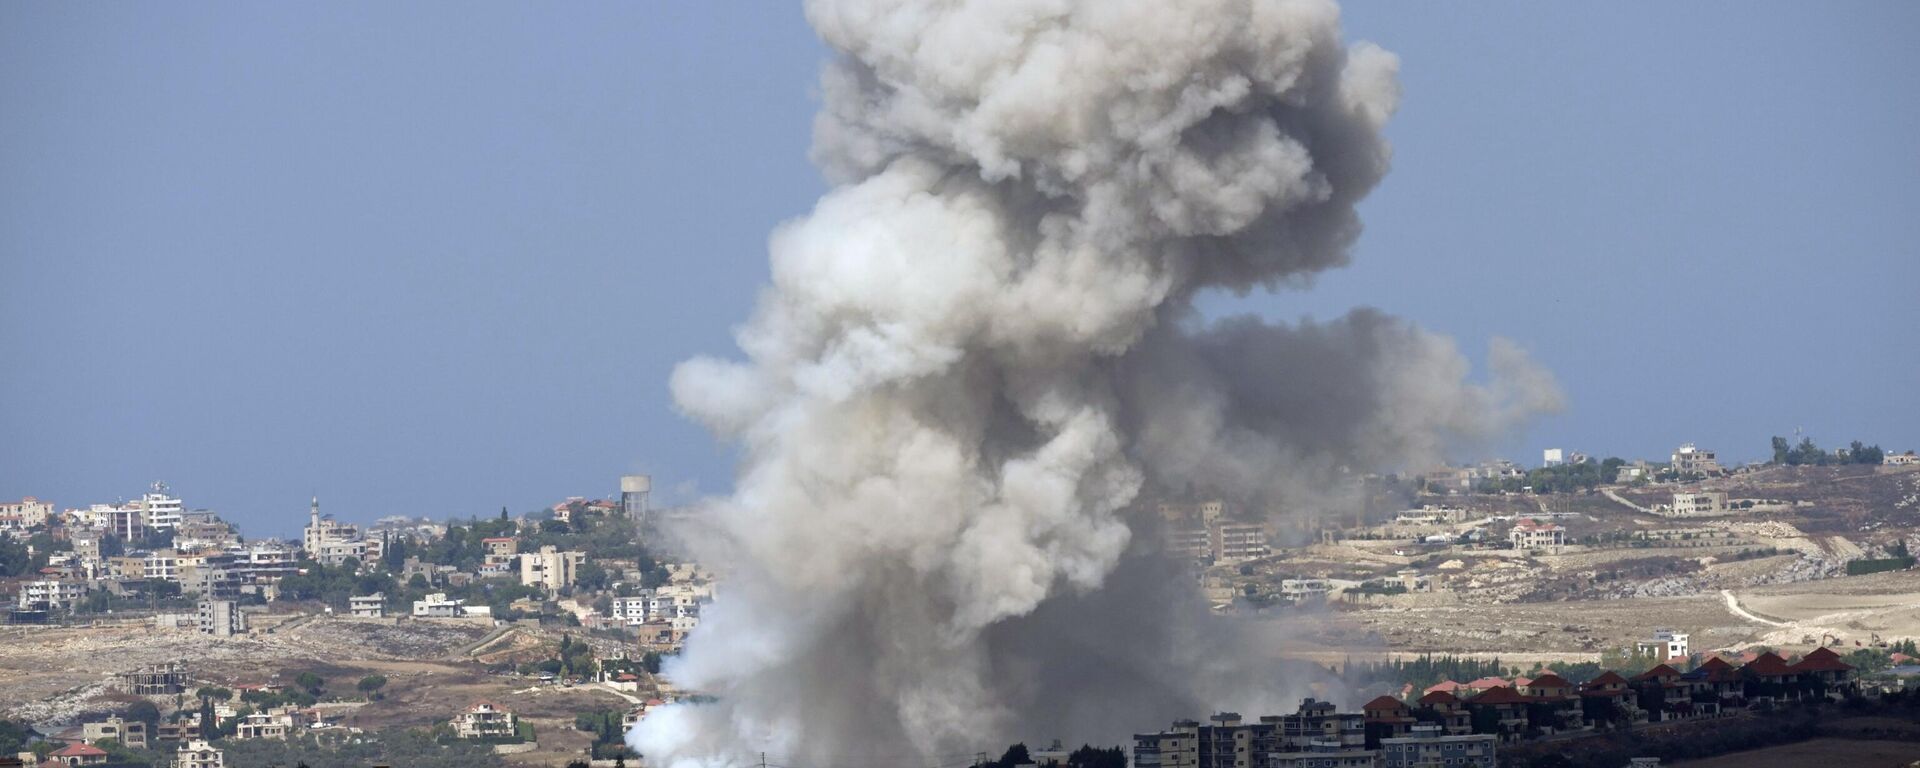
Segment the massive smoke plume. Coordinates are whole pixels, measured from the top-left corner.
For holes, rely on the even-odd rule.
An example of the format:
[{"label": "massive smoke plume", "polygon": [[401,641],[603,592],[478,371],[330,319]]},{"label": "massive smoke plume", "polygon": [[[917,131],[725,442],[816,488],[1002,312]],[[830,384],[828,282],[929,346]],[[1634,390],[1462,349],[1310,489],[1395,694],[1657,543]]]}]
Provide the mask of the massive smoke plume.
[{"label": "massive smoke plume", "polygon": [[676,370],[671,387],[680,407],[744,449],[734,493],[704,503],[692,547],[727,573],[722,594],[669,672],[677,683],[717,696],[715,703],[671,707],[645,718],[630,740],[657,765],[745,763],[760,750],[805,768],[885,755],[923,766],[1048,728],[1067,739],[1104,737],[1205,708],[1198,695],[1228,696],[1264,675],[1220,666],[1211,636],[1179,616],[1185,582],[1158,565],[1127,505],[1155,489],[1197,487],[1260,510],[1281,510],[1323,497],[1339,477],[1433,460],[1452,444],[1492,437],[1558,400],[1557,389],[1517,349],[1495,342],[1490,384],[1475,384],[1453,343],[1371,310],[1329,322],[1276,325],[1245,317],[1206,325],[1191,308],[1198,291],[1303,288],[1317,272],[1344,264],[1360,226],[1353,207],[1385,174],[1390,153],[1380,129],[1397,102],[1396,58],[1372,45],[1343,45],[1335,5],[1319,0],[810,0],[806,14],[835,55],[824,73],[813,155],[835,186],[810,213],[771,236],[772,284],[737,337],[746,361],[693,359]]}]

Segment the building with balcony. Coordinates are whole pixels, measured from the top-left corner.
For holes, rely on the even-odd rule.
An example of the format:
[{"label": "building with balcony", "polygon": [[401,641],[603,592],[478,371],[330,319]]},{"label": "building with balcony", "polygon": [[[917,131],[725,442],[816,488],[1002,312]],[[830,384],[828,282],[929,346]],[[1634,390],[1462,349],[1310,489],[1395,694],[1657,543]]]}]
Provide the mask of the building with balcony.
[{"label": "building with balcony", "polygon": [[489,701],[478,701],[452,719],[451,724],[457,737],[465,739],[512,737],[518,733],[516,716],[511,712]]},{"label": "building with balcony", "polygon": [[1494,768],[1497,764],[1497,738],[1492,734],[1452,734],[1436,724],[1413,725],[1408,735],[1382,739],[1380,749],[1380,767],[1385,768],[1426,768],[1430,766],[1444,766],[1450,768]]}]

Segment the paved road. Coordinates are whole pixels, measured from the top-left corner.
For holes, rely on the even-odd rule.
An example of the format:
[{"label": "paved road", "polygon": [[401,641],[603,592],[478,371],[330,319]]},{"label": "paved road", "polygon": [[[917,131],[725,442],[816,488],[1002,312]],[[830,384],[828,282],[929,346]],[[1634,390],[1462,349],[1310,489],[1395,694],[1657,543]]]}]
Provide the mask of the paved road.
[{"label": "paved road", "polygon": [[1722,589],[1721,594],[1729,611],[1736,615],[1757,623],[1777,627],[1787,627],[1792,625],[1787,623],[1764,618],[1754,614],[1743,608],[1730,590]]},{"label": "paved road", "polygon": [[1616,502],[1626,506],[1636,511],[1647,514],[1655,514],[1652,510],[1632,502],[1619,495],[1614,491],[1610,489],[1602,489],[1602,493],[1608,498]]}]

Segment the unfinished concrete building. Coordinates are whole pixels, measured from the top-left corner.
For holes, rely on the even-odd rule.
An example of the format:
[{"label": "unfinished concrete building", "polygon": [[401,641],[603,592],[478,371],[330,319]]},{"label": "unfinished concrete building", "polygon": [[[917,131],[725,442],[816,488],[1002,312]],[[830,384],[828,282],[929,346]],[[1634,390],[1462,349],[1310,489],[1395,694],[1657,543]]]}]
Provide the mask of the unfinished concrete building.
[{"label": "unfinished concrete building", "polygon": [[115,673],[116,685],[124,692],[136,695],[171,695],[185,692],[188,682],[188,676],[184,665],[174,662],[150,665],[134,671]]}]

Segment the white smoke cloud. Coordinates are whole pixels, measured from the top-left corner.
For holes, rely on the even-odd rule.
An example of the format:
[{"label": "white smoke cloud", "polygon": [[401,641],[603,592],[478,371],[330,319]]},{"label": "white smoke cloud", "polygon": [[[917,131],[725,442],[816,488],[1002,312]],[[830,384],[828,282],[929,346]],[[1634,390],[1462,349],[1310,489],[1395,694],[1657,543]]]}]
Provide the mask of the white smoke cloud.
[{"label": "white smoke cloud", "polygon": [[1333,471],[1367,471],[1431,459],[1453,442],[1485,439],[1558,402],[1552,380],[1507,344],[1495,344],[1492,383],[1476,385],[1451,342],[1369,310],[1323,325],[1271,326],[1239,319],[1201,328],[1189,320],[1196,291],[1298,285],[1344,262],[1360,226],[1353,207],[1385,174],[1390,151],[1380,131],[1397,98],[1396,58],[1374,46],[1342,46],[1336,6],[1319,0],[809,1],[808,18],[837,56],[825,71],[813,156],[837,186],[807,215],[772,235],[772,284],[737,337],[746,360],[693,359],[674,371],[672,390],[681,408],[745,449],[734,493],[703,503],[696,551],[729,574],[725,589],[669,674],[719,701],[652,714],[628,738],[656,766],[743,764],[762,750],[805,768],[864,754],[913,754],[921,764],[980,750],[1024,726],[1134,728],[1113,718],[1193,706],[1202,686],[1237,677],[1197,666],[1175,579],[1144,552],[1124,512],[1146,487],[1194,484],[1244,500],[1279,501],[1324,485]]}]

